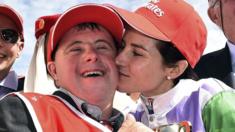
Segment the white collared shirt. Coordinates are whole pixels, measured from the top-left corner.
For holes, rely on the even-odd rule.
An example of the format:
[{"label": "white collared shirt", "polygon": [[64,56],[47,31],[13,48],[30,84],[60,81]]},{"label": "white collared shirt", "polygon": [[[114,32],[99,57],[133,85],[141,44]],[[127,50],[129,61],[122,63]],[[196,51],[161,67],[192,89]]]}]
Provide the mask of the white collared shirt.
[{"label": "white collared shirt", "polygon": [[5,78],[1,81],[0,80],[0,85],[14,90],[17,90],[18,84],[18,78],[16,72],[13,70],[11,70]]}]

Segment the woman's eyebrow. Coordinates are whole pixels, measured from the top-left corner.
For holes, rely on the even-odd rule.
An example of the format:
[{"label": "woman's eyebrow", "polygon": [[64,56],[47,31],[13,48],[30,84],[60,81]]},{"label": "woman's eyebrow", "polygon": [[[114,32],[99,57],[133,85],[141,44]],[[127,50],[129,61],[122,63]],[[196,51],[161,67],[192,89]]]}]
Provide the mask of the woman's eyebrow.
[{"label": "woman's eyebrow", "polygon": [[131,46],[142,49],[146,51],[148,50],[141,45],[142,44],[131,43]]}]

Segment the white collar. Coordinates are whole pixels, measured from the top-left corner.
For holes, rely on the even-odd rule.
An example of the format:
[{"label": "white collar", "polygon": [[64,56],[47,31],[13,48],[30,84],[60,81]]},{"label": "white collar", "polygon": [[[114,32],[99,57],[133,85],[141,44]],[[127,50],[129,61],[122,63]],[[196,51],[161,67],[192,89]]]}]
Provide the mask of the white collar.
[{"label": "white collar", "polygon": [[[153,104],[153,108],[155,116],[156,115],[158,115],[162,117],[164,116],[178,104],[185,96],[189,96],[192,92],[198,89],[198,85],[196,81],[189,79],[181,79],[178,84],[171,89],[167,92],[163,94],[155,96],[150,97],[146,97],[142,96],[141,99],[144,104],[146,104],[148,98],[152,98],[154,99]],[[144,106],[145,111],[147,111],[147,109],[145,105]]]},{"label": "white collar", "polygon": [[234,73],[235,71],[235,44],[231,43],[233,42],[227,41],[227,44],[229,48],[231,59],[232,67]]},{"label": "white collar", "polygon": [[[90,114],[93,117],[98,120],[102,119],[101,118],[102,113],[101,109],[97,106],[89,104],[89,103],[84,100],[83,100],[78,97],[77,97],[71,93],[67,90],[63,88],[60,88],[59,90],[71,97],[73,101],[74,101],[77,106],[77,107],[79,110],[81,112],[86,115],[86,112]],[[86,106],[86,110],[83,109],[82,106],[84,103]]]},{"label": "white collar", "polygon": [[17,90],[18,84],[18,78],[16,72],[14,70],[10,70],[12,71],[9,71],[8,75],[1,81],[0,80],[0,85],[14,90]]}]

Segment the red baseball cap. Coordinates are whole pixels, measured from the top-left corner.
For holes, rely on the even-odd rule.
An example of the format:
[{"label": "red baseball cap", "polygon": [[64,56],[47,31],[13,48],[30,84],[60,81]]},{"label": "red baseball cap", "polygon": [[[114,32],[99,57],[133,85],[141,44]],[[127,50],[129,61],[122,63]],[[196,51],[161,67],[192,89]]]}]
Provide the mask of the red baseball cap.
[{"label": "red baseball cap", "polygon": [[42,34],[49,32],[51,27],[55,24],[56,20],[58,19],[61,14],[55,14],[53,15],[43,16],[39,18],[35,21],[35,36],[37,40]]},{"label": "red baseball cap", "polygon": [[9,6],[4,4],[0,4],[0,14],[3,14],[7,16],[14,21],[19,31],[19,34],[20,32],[23,38],[23,20],[19,13],[14,10],[14,9]]},{"label": "red baseball cap", "polygon": [[173,43],[176,48],[184,55],[191,67],[194,67],[200,58],[206,46],[207,35],[207,31],[205,26],[202,20],[198,14],[193,8],[193,7],[188,4],[182,0],[153,0],[149,2],[144,6],[138,8],[135,12],[131,12],[114,6],[108,5],[111,7],[131,26],[135,29],[144,34],[153,38],[160,40],[167,41]]},{"label": "red baseball cap", "polygon": [[74,26],[82,23],[91,22],[96,23],[102,26],[108,30],[116,40],[119,43],[121,43],[124,31],[124,26],[121,19],[117,13],[115,11],[108,7],[103,5],[97,4],[80,4],[69,9],[60,16],[54,26],[51,30],[49,36],[47,60],[51,62],[51,55],[53,51],[58,43],[60,39],[68,30]]}]

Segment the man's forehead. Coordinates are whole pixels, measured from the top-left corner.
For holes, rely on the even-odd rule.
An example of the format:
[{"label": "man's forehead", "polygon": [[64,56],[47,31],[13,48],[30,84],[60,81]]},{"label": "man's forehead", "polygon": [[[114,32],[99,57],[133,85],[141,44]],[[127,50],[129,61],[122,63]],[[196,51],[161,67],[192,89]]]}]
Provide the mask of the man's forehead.
[{"label": "man's forehead", "polygon": [[[111,33],[105,28],[102,26],[97,24],[97,26],[93,27],[88,26],[82,27],[78,25],[79,26],[75,26],[69,30],[71,31],[72,29],[72,32],[76,32],[84,35],[87,34],[93,34],[99,36],[103,36],[109,38],[113,40],[115,38],[113,38]],[[90,38],[93,38],[91,35]]]},{"label": "man's forehead", "polygon": [[115,43],[114,39],[110,33],[104,28],[101,26],[98,28],[90,29],[92,28],[82,28],[82,29],[75,26],[75,27],[72,28],[63,35],[60,42],[69,41],[77,41],[81,43],[96,43],[96,41],[99,42],[97,41],[101,42],[101,41],[110,43],[111,45],[115,45]]},{"label": "man's forehead", "polygon": [[93,32],[102,31],[103,32],[104,31],[109,33],[110,35],[110,32],[105,28],[103,26],[96,23],[81,23],[83,24],[79,24],[73,27],[74,28],[78,30],[78,31],[83,30],[88,30]]},{"label": "man's forehead", "polygon": [[[100,35],[103,34],[110,36],[112,36],[110,32],[106,29],[101,26],[99,26],[96,28],[84,27],[80,28],[79,26],[75,26],[71,28],[67,31],[65,33],[63,36],[63,38],[66,34],[70,33],[68,34],[90,34],[88,33]],[[93,37],[91,36],[90,36],[91,38]]]}]

